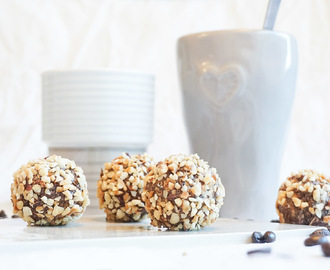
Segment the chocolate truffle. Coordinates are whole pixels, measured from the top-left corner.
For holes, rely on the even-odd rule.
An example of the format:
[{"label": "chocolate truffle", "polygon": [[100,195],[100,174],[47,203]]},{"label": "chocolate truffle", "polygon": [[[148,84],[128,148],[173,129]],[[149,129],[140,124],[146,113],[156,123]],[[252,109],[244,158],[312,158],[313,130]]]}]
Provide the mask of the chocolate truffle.
[{"label": "chocolate truffle", "polygon": [[158,163],[145,179],[145,183],[142,197],[145,202],[147,212],[153,226],[167,228],[170,230],[197,230],[212,223],[218,218],[220,209],[223,204],[223,200],[225,195],[225,190],[217,173],[215,168],[210,168],[208,163],[199,158],[198,154],[188,155],[178,154],[180,155],[173,155],[163,161]]},{"label": "chocolate truffle", "polygon": [[43,159],[39,159],[33,160],[22,166],[14,174],[14,182],[11,186],[11,197],[15,213],[29,224],[36,225],[64,225],[71,221],[80,218],[89,202],[86,179],[81,168],[76,166],[75,162],[56,155],[52,155]]},{"label": "chocolate truffle", "polygon": [[307,225],[330,226],[330,179],[323,174],[312,170],[302,170],[296,173],[292,173],[280,187],[276,204],[276,209],[281,223],[303,224]]},{"label": "chocolate truffle", "polygon": [[154,163],[152,158],[146,154],[140,155],[139,154],[130,156],[128,153],[123,153],[122,155],[116,158],[111,163],[105,163],[105,168],[101,171],[100,178],[97,184],[97,196],[99,199],[99,203],[100,209],[103,209],[107,216],[106,218],[108,221],[125,222],[133,222],[141,220],[146,214],[144,204],[141,199],[141,194],[145,177]]}]

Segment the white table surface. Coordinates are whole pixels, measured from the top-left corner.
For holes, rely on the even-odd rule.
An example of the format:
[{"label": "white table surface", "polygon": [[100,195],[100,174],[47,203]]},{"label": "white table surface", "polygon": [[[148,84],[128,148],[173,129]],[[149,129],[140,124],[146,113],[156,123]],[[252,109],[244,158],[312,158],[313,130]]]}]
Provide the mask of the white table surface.
[{"label": "white table surface", "polygon": [[[303,243],[305,239],[317,227],[226,219],[218,219],[214,224],[197,232],[170,232],[151,227],[147,219],[138,223],[106,223],[104,215],[84,216],[79,221],[60,227],[47,227],[27,226],[23,220],[10,218],[7,206],[0,209],[7,209],[8,219],[0,219],[0,269],[144,269],[285,269],[313,269],[330,266],[330,258],[324,257],[320,246],[305,247]],[[268,230],[274,231],[278,237],[274,243],[264,244],[250,244],[250,237],[253,231],[264,232]],[[247,255],[248,250],[271,248],[271,253]]]}]

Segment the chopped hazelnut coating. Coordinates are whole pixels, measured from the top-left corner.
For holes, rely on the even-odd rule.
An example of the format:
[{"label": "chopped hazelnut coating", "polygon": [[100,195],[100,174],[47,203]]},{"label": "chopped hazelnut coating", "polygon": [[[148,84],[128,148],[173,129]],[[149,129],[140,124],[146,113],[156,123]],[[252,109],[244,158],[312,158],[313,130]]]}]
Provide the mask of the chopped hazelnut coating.
[{"label": "chopped hazelnut coating", "polygon": [[323,174],[317,172],[312,170],[302,170],[296,173],[292,173],[290,177],[280,186],[278,196],[276,203],[276,209],[281,223],[287,223],[311,225],[326,226],[330,227],[330,179]]},{"label": "chopped hazelnut coating", "polygon": [[64,225],[71,221],[78,219],[83,213],[85,209],[89,204],[87,185],[86,179],[81,168],[76,166],[75,162],[56,155],[52,155],[43,159],[39,159],[33,160],[24,165],[13,174],[14,182],[11,186],[11,197],[15,213],[29,224],[36,225]]},{"label": "chopped hazelnut coating", "polygon": [[154,165],[153,159],[146,154],[140,155],[135,155],[131,156],[126,153],[124,153],[111,162],[105,164],[105,168],[101,171],[100,178],[97,184],[97,196],[99,199],[99,203],[100,209],[103,209],[107,216],[107,221],[126,222],[133,222],[141,220],[146,214],[144,204],[141,198],[141,194],[143,187],[144,179],[147,174]]},{"label": "chopped hazelnut coating", "polygon": [[225,190],[217,173],[215,168],[212,168],[196,154],[192,155],[180,155],[173,155],[163,161],[158,163],[145,179],[144,189],[142,193],[142,197],[145,202],[146,209],[151,220],[151,224],[159,228],[164,227],[173,230],[197,230],[212,223],[218,218],[220,209],[223,204],[223,200],[225,195]]}]

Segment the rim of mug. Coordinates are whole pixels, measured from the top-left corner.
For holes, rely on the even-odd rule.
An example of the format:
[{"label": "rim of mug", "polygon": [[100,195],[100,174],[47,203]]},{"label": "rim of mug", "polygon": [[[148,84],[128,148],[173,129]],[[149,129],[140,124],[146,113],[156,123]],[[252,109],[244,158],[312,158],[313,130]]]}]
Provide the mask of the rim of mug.
[{"label": "rim of mug", "polygon": [[241,28],[243,29],[230,29],[218,30],[210,31],[198,32],[189,34],[182,36],[178,39],[178,41],[195,37],[207,36],[213,34],[226,33],[230,32],[237,33],[258,33],[262,34],[266,33],[270,34],[271,33],[278,35],[281,35],[293,38],[295,37],[291,34],[285,32],[279,31],[270,30],[264,29],[247,29]]},{"label": "rim of mug", "polygon": [[40,74],[43,76],[52,75],[76,74],[83,73],[83,74],[90,73],[99,73],[108,74],[106,73],[117,75],[115,74],[122,75],[139,75],[149,77],[152,79],[156,76],[155,75],[149,72],[145,72],[131,69],[111,68],[65,68],[63,69],[53,69],[44,71]]}]

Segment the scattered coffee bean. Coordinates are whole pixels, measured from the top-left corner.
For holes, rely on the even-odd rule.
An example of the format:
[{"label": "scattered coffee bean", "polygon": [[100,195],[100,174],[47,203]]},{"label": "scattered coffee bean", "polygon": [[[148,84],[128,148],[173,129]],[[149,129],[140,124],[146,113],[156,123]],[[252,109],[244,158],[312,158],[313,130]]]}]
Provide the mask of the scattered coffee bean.
[{"label": "scattered coffee bean", "polygon": [[275,220],[271,220],[271,223],[279,223],[281,222],[277,219],[273,219]]},{"label": "scattered coffee bean", "polygon": [[7,216],[4,210],[1,210],[0,213],[0,219],[7,218]]},{"label": "scattered coffee bean", "polygon": [[261,232],[254,231],[251,238],[252,239],[252,243],[270,243],[275,241],[276,240],[276,236],[274,232],[270,231],[268,231],[263,234],[263,236]]},{"label": "scattered coffee bean", "polygon": [[270,231],[267,231],[263,236],[265,242],[268,243],[274,242],[276,240],[276,236],[274,232]]},{"label": "scattered coffee bean", "polygon": [[322,243],[321,248],[322,246],[322,250],[324,254],[326,257],[330,257],[330,243]]},{"label": "scattered coffee bean", "polygon": [[330,231],[326,229],[319,229],[310,234],[310,237],[317,236],[330,236]]},{"label": "scattered coffee bean", "polygon": [[308,238],[304,241],[304,245],[306,246],[310,246],[321,245],[323,243],[327,243],[327,238],[326,236],[318,235],[317,236],[313,236]]},{"label": "scattered coffee bean", "polygon": [[260,253],[267,254],[271,253],[271,248],[263,248],[265,249],[261,249],[251,250],[246,253],[249,255]]},{"label": "scattered coffee bean", "polygon": [[10,217],[13,219],[19,218],[19,216],[15,214]]},{"label": "scattered coffee bean", "polygon": [[256,231],[252,233],[252,238],[251,236],[252,242],[253,243],[264,243],[265,241],[261,232],[256,232]]}]

